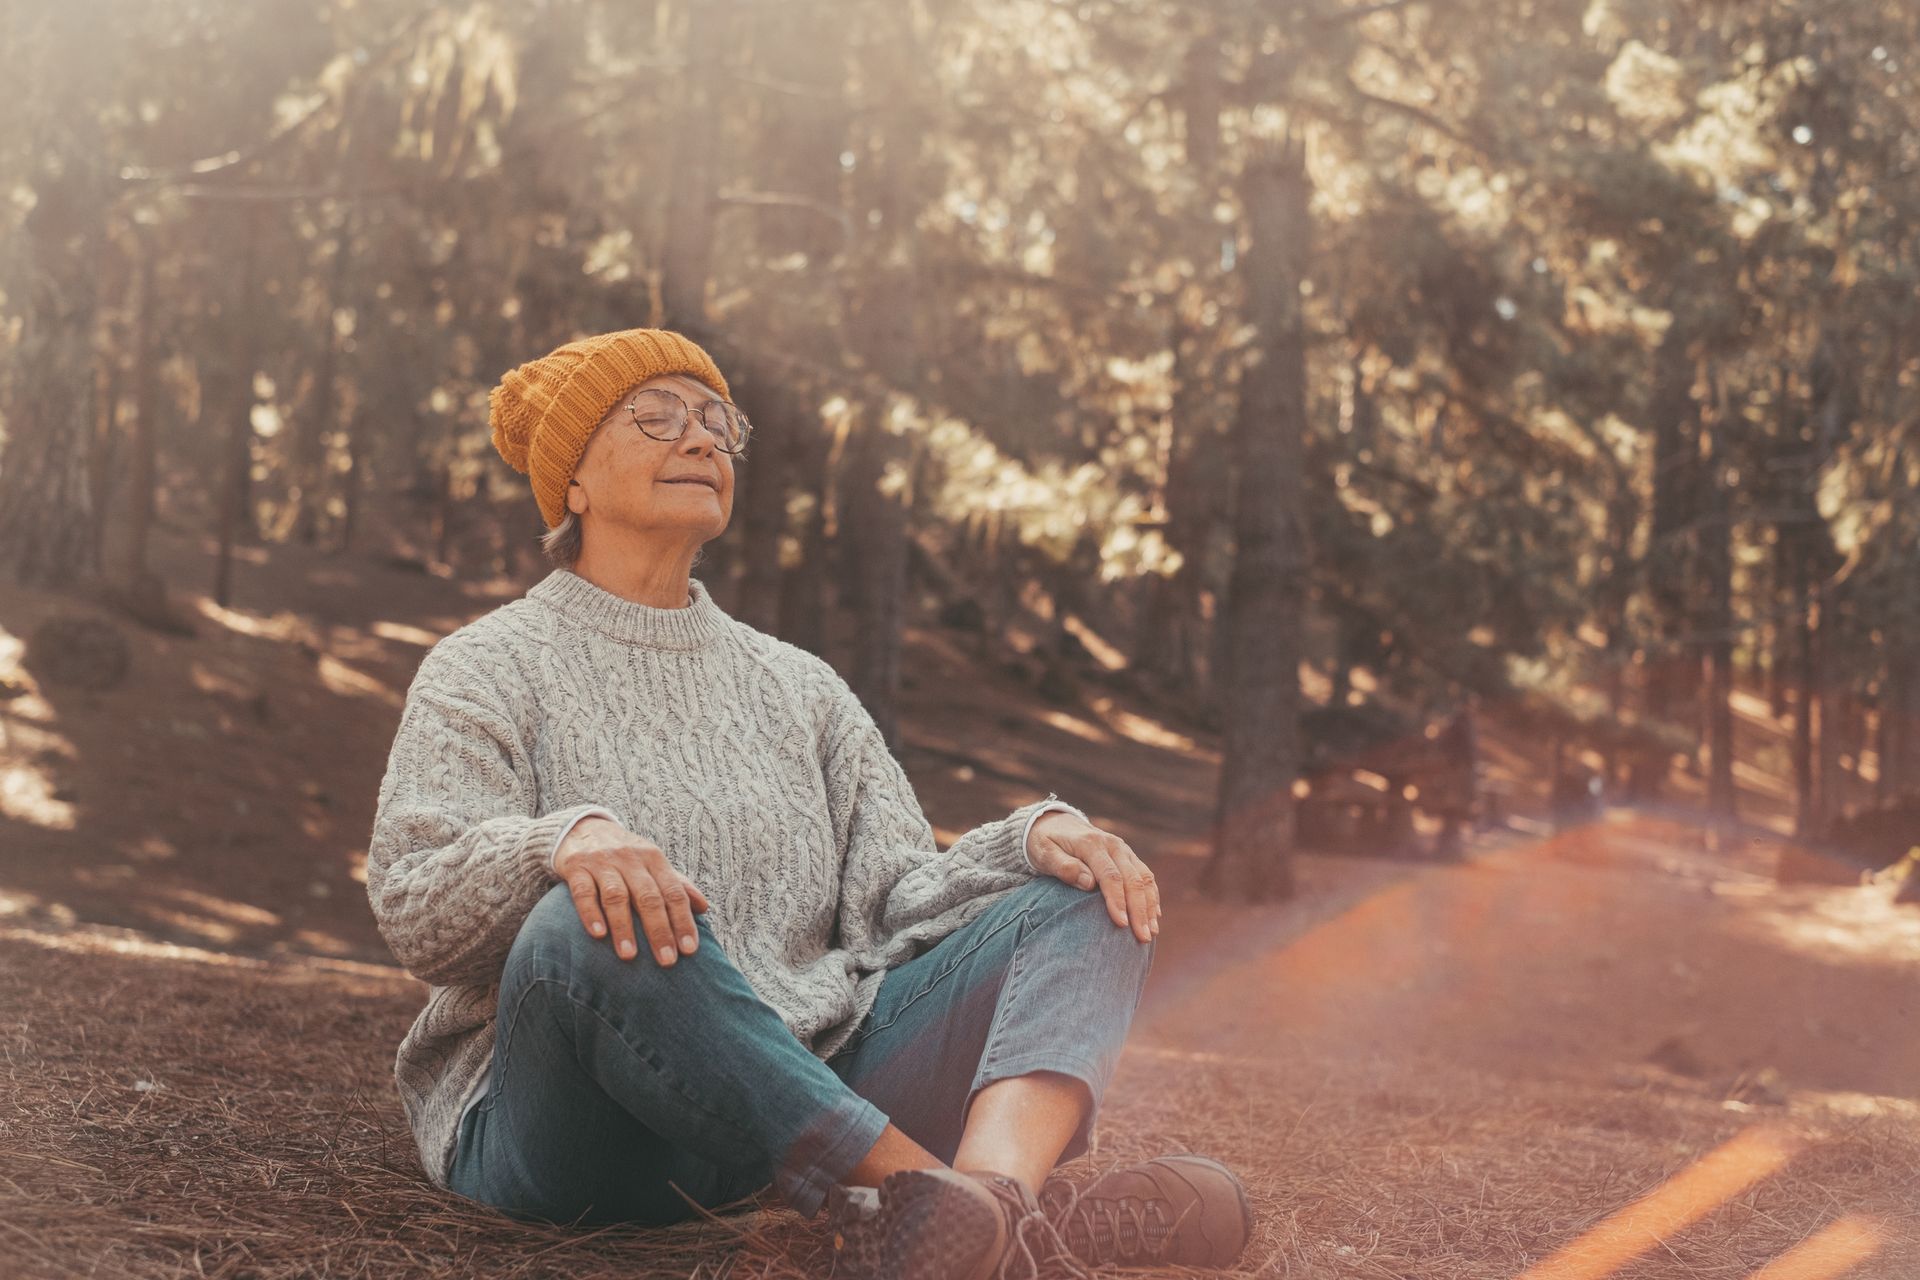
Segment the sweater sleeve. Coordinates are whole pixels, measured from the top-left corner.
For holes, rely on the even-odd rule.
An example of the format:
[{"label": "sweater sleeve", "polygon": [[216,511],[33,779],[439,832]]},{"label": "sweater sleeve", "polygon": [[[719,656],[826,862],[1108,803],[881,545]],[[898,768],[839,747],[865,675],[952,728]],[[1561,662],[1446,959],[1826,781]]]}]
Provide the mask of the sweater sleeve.
[{"label": "sweater sleeve", "polygon": [[841,885],[837,924],[840,945],[851,951],[856,967],[867,972],[890,969],[924,951],[983,912],[996,897],[1033,877],[1023,843],[1032,816],[1059,804],[1053,795],[964,833],[943,855],[904,770],[858,697],[836,676],[827,686],[828,707],[823,766],[834,831],[841,855]]},{"label": "sweater sleeve", "polygon": [[416,977],[436,985],[496,982],[522,922],[554,882],[549,859],[566,829],[599,807],[581,804],[540,816],[533,766],[504,698],[476,673],[462,668],[453,680],[431,653],[410,688],[380,790],[367,864],[369,898],[378,929],[401,964]]}]

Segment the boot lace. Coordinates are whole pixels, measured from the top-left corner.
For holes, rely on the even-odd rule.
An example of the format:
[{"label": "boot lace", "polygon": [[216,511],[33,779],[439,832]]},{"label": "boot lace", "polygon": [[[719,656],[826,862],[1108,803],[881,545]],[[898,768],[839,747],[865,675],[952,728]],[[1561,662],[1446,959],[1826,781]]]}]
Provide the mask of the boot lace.
[{"label": "boot lace", "polygon": [[983,1182],[1009,1211],[1010,1237],[995,1280],[1043,1280],[1043,1267],[1048,1276],[1076,1280],[1094,1280],[1093,1274],[1079,1262],[1055,1225],[1016,1180],[995,1175]]},{"label": "boot lace", "polygon": [[1095,1263],[1161,1261],[1173,1241],[1181,1220],[1170,1216],[1166,1200],[1146,1199],[1131,1196],[1113,1197],[1087,1195],[1076,1187],[1069,1198],[1062,1201],[1050,1218],[1058,1237],[1065,1239],[1077,1257]]}]

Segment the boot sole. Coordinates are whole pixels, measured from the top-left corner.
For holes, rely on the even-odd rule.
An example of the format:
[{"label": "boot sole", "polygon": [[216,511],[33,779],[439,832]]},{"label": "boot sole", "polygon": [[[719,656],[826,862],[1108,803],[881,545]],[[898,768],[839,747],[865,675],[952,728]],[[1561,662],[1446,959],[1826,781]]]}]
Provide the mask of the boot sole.
[{"label": "boot sole", "polygon": [[1004,1227],[997,1209],[975,1198],[957,1193],[948,1182],[914,1169],[889,1175],[880,1186],[880,1211],[843,1232],[835,1280],[987,1280],[997,1268]]}]

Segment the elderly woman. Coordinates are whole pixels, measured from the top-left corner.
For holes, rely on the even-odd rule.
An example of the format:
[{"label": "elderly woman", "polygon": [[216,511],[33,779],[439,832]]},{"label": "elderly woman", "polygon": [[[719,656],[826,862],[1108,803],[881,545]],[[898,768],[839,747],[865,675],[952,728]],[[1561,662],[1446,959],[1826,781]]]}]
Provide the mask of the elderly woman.
[{"label": "elderly woman", "polygon": [[1050,1172],[1083,1151],[1147,974],[1162,910],[1152,875],[1127,845],[1051,795],[964,834],[942,855],[905,774],[852,690],[822,659],[731,619],[689,573],[702,545],[726,530],[749,425],[708,353],[679,334],[643,328],[578,340],[507,373],[490,400],[494,444],[531,481],[556,568],[523,596],[456,630],[427,653],[410,688],[380,793],[367,877],[376,922],[398,959],[432,989],[396,1058],[397,1087],[431,1181],[521,1219],[664,1225],[772,1186],[802,1216],[832,1209],[840,1275],[983,1278],[1110,1262],[1225,1266],[1241,1253],[1252,1223],[1241,1183],[1221,1164],[1192,1154],[1160,1157],[1075,1186]]}]

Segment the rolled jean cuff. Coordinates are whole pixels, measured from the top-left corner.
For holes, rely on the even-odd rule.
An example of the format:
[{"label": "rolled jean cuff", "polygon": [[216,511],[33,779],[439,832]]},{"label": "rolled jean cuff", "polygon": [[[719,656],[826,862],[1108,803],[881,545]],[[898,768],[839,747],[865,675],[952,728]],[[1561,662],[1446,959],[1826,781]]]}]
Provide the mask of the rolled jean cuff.
[{"label": "rolled jean cuff", "polygon": [[1098,1115],[1101,1099],[1110,1074],[1092,1059],[1048,1050],[1018,1054],[983,1065],[976,1073],[963,1105],[969,1111],[975,1096],[989,1084],[1039,1071],[1051,1071],[1077,1079],[1087,1086],[1091,1103],[1077,1128],[1055,1163],[1064,1163],[1086,1153],[1090,1148],[1093,1127]]},{"label": "rolled jean cuff", "polygon": [[803,1218],[813,1218],[821,1209],[831,1186],[842,1181],[873,1147],[889,1124],[889,1117],[868,1100],[850,1093],[832,1108],[839,1118],[824,1123],[817,1154],[810,1159],[799,1147],[813,1145],[810,1137],[795,1145],[776,1170],[776,1189],[784,1201]]}]

